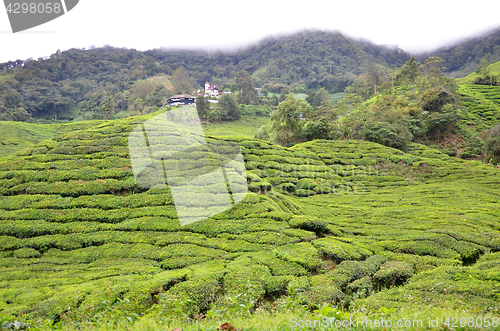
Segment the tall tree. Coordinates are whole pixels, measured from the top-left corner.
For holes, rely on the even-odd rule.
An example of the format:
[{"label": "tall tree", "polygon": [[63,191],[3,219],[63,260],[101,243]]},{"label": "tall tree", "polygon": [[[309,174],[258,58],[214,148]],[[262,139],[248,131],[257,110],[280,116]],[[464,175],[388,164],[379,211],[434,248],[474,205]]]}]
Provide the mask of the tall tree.
[{"label": "tall tree", "polygon": [[372,66],[369,72],[369,75],[370,83],[372,87],[373,94],[376,95],[377,93],[376,88],[378,76],[378,71],[376,67],[374,66]]},{"label": "tall tree", "polygon": [[325,88],[322,88],[317,91],[308,93],[306,100],[315,109],[320,106],[323,102],[327,102],[330,101],[330,97],[328,93]]},{"label": "tall tree", "polygon": [[223,120],[236,120],[240,118],[241,118],[241,112],[240,108],[238,104],[232,95],[223,95],[223,96],[219,98],[218,109],[219,107],[220,119]]},{"label": "tall tree", "polygon": [[207,99],[202,95],[203,96],[198,96],[196,99],[196,107],[199,117],[203,119],[207,119],[210,108],[210,105]]},{"label": "tall tree", "polygon": [[438,84],[441,82],[443,74],[443,69],[442,64],[445,62],[440,57],[434,56],[436,57],[429,57],[421,67],[423,72],[430,78],[433,80],[434,84]]},{"label": "tall tree", "polygon": [[174,73],[173,78],[174,90],[175,88],[175,93],[192,93],[192,87],[190,83],[189,73],[183,66],[179,66]]},{"label": "tall tree", "polygon": [[485,78],[489,78],[490,84],[491,87],[492,85],[492,78],[490,74],[490,66],[489,68],[490,63],[487,60],[483,59],[482,59],[480,64],[477,67],[475,71],[478,75],[482,76]]},{"label": "tall tree", "polygon": [[285,100],[280,103],[276,111],[271,115],[272,125],[272,130],[276,131],[278,140],[282,145],[287,145],[294,142],[298,142],[302,134],[302,129],[305,123],[304,119],[309,116],[313,112],[313,108],[307,101],[299,99],[295,99],[292,93],[290,93]]},{"label": "tall tree", "polygon": [[249,74],[246,70],[241,70],[238,74],[236,78],[236,86],[239,91],[238,96],[238,103],[243,104],[254,104],[256,100],[256,91],[253,84],[252,79]]}]

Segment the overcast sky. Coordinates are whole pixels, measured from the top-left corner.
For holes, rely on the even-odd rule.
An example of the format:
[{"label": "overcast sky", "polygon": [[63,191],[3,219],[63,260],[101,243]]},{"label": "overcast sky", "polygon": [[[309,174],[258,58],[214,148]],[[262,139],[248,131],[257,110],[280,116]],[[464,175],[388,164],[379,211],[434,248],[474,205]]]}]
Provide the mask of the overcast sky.
[{"label": "overcast sky", "polygon": [[81,0],[75,8],[60,18],[26,31],[12,34],[5,9],[0,6],[0,62],[19,59],[36,58],[50,55],[58,49],[84,48],[107,45],[145,50],[161,47],[227,49],[242,47],[256,42],[270,35],[288,34],[304,29],[338,30],[348,36],[367,39],[378,44],[397,45],[408,52],[413,53],[432,50],[487,31],[500,26],[499,0],[470,2],[442,1],[359,1],[313,0],[297,2],[287,1],[259,0],[239,2],[219,1],[166,1]]}]

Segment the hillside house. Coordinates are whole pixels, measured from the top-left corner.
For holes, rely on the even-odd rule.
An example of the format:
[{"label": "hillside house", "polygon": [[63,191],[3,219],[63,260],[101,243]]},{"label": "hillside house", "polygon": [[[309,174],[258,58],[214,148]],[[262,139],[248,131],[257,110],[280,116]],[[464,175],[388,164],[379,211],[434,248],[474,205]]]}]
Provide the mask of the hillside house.
[{"label": "hillside house", "polygon": [[218,97],[221,93],[217,85],[211,84],[208,82],[206,82],[205,85],[205,95],[211,96],[214,97]]},{"label": "hillside house", "polygon": [[183,94],[179,95],[175,95],[171,97],[167,100],[167,105],[173,106],[180,105],[194,105],[196,97],[186,94]]}]

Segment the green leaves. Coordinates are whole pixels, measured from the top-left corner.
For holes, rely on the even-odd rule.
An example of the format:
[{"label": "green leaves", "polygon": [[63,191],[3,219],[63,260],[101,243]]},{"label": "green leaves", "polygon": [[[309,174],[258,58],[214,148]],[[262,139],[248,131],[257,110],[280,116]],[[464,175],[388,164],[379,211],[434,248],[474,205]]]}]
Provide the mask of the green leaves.
[{"label": "green leaves", "polygon": [[304,100],[294,98],[293,94],[289,94],[286,100],[280,103],[276,111],[272,113],[271,117],[273,124],[271,129],[276,131],[278,135],[279,143],[286,145],[294,142],[298,142],[302,134],[302,129],[305,124],[305,119],[313,112],[313,108]]}]

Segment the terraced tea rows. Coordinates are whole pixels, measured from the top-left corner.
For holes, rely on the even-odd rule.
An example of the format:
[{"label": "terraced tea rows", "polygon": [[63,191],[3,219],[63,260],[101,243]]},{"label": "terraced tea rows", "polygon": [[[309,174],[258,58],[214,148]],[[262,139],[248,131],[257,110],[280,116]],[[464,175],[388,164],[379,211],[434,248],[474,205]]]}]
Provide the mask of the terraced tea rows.
[{"label": "terraced tea rows", "polygon": [[52,138],[59,134],[72,132],[78,130],[86,129],[104,122],[100,120],[94,120],[90,121],[85,121],[63,124],[34,124],[22,122],[6,121],[0,121],[0,157],[4,157],[26,148],[31,147],[44,140]]},{"label": "terraced tea rows", "polygon": [[500,121],[500,87],[498,86],[464,84],[459,86],[459,91],[462,96],[462,105],[466,107],[469,113],[469,117],[462,116],[462,119],[466,125],[474,125],[479,132],[485,129],[490,129]]},{"label": "terraced tea rows", "polygon": [[[168,309],[184,308],[190,317],[205,311],[213,301],[222,300],[222,295],[246,293],[258,303],[278,298],[292,288],[303,293],[305,302],[313,306],[324,302],[349,304],[367,296],[367,304],[404,305],[408,302],[396,293],[410,293],[422,303],[435,279],[444,279],[456,288],[445,293],[438,287],[442,302],[457,302],[459,294],[472,297],[468,304],[476,309],[496,309],[499,291],[497,267],[500,247],[499,171],[490,166],[454,158],[420,145],[412,145],[408,153],[371,143],[352,141],[313,141],[288,149],[263,141],[232,138],[241,148],[245,161],[249,192],[243,200],[232,208],[205,220],[181,226],[169,188],[140,188],[135,181],[127,145],[129,133],[148,117],[119,120],[59,137],[0,161],[0,309],[8,313],[29,318],[53,316],[90,320],[97,319],[104,303],[113,305],[128,313],[143,313],[159,302]],[[217,208],[221,203],[216,199],[198,206],[195,198],[190,208]],[[215,147],[222,140],[210,137],[208,144]]]}]

